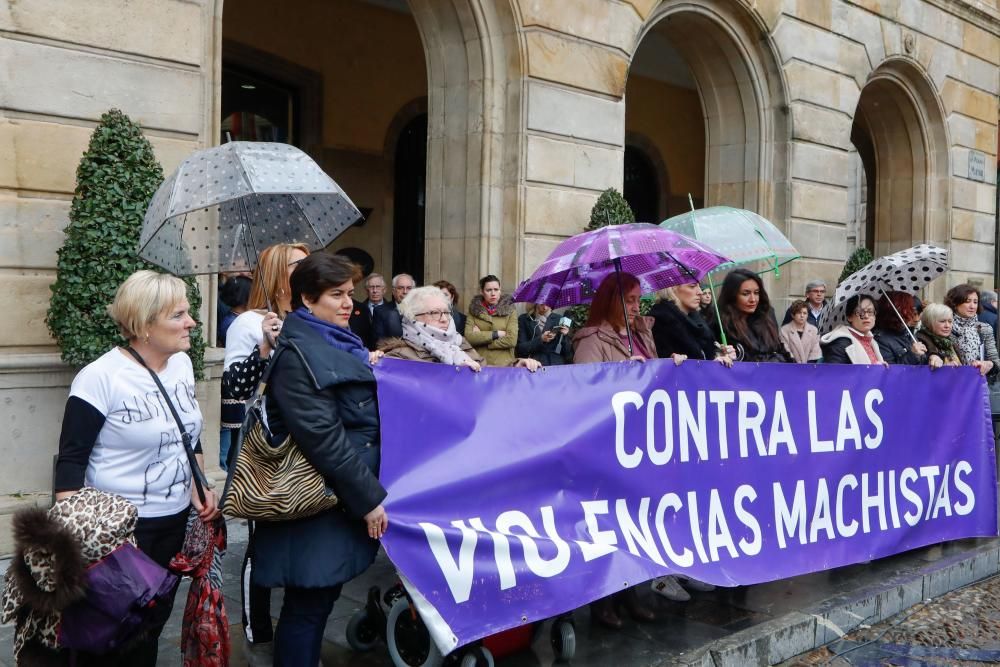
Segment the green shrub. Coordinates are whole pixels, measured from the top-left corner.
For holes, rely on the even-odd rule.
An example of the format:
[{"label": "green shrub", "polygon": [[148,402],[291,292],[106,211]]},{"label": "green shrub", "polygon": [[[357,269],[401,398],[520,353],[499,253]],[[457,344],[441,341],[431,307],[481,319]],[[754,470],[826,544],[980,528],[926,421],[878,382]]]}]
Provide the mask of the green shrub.
[{"label": "green shrub", "polygon": [[[118,286],[132,273],[141,269],[163,270],[137,257],[137,248],[144,214],[149,202],[163,178],[163,171],[140,127],[119,110],[112,109],[102,116],[77,169],[77,185],[62,246],[58,252],[57,273],[46,321],[50,332],[60,346],[62,359],[75,367],[88,364],[116,345],[125,343],[106,311]],[[192,334],[191,356],[197,378],[202,380],[204,344],[200,322]],[[188,296],[192,313],[197,322],[201,299],[195,279],[187,278]]]},{"label": "green shrub", "polygon": [[844,282],[849,276],[862,268],[874,260],[873,254],[865,247],[859,247],[850,255],[838,280],[838,284]]},{"label": "green shrub", "polygon": [[[635,219],[634,213],[625,199],[615,188],[609,188],[602,193],[591,210],[590,221],[584,231],[591,231],[611,225],[634,223]],[[589,307],[585,305],[577,305],[566,309],[566,316],[572,320],[575,328],[584,326],[589,315]],[[643,299],[640,305],[640,311],[643,315],[647,314],[653,303],[652,299]]]}]

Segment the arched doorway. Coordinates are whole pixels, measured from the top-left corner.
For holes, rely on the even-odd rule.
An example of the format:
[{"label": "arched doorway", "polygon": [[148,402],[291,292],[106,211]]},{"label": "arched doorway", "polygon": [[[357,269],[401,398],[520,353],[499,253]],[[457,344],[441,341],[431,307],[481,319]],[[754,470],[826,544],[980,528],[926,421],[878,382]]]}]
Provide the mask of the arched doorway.
[{"label": "arched doorway", "polygon": [[659,213],[660,189],[657,174],[651,159],[643,150],[636,146],[627,144],[624,153],[624,163],[623,196],[631,208],[637,221],[655,223],[659,221]]},{"label": "arched doorway", "polygon": [[784,226],[786,205],[783,193],[787,182],[786,147],[788,139],[784,88],[774,49],[766,37],[768,33],[753,12],[729,0],[707,0],[696,5],[678,0],[664,0],[650,15],[641,31],[631,64],[626,93],[626,131],[639,131],[647,116],[657,120],[661,128],[674,127],[673,141],[661,136],[654,139],[670,174],[670,212],[687,210],[687,194],[707,205],[723,204],[751,209]]},{"label": "arched doorway", "polygon": [[862,90],[854,120],[851,137],[863,170],[865,219],[857,221],[857,245],[866,245],[876,255],[886,254],[924,242],[946,245],[949,237],[948,146],[943,112],[932,85],[915,64],[902,58],[886,62],[873,72]]},{"label": "arched doorway", "polygon": [[426,191],[427,131],[427,113],[422,113],[411,119],[403,128],[397,140],[394,153],[393,179],[392,274],[407,273],[419,277],[424,276],[424,254]]}]

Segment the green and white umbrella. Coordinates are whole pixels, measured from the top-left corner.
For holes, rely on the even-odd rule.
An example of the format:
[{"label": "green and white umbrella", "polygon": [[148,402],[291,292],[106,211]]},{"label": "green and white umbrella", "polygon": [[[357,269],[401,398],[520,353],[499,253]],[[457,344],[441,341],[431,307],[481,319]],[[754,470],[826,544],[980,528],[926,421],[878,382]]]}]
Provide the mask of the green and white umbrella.
[{"label": "green and white umbrella", "polygon": [[[711,274],[732,269],[737,266],[748,265],[759,273],[774,272],[775,276],[780,276],[780,267],[801,256],[794,246],[774,224],[752,211],[725,206],[717,206],[696,210],[690,211],[670,218],[660,223],[661,226],[694,239],[710,247],[718,254],[728,257],[731,261],[715,267],[709,275],[709,283],[714,293],[714,284]],[[726,342],[716,299],[713,293],[713,302],[724,346]]]}]

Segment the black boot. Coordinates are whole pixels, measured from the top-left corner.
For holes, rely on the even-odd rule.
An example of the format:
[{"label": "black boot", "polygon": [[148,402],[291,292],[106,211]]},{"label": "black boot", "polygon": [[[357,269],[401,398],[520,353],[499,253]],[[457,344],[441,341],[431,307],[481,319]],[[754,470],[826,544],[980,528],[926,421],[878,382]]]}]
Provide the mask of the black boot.
[{"label": "black boot", "polygon": [[643,603],[639,597],[637,587],[631,587],[617,594],[620,602],[625,609],[634,620],[641,623],[651,622],[656,620],[656,616],[652,609]]}]

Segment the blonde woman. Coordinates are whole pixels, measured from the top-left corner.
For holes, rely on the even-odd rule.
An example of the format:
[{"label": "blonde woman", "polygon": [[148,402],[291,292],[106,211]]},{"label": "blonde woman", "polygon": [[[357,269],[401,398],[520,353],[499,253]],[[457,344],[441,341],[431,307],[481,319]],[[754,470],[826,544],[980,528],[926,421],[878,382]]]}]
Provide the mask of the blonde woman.
[{"label": "blonde woman", "polygon": [[[219,515],[213,491],[205,488],[205,502],[201,503],[193,486],[190,459],[177,424],[165,402],[169,399],[179,413],[193,445],[197,465],[203,467],[200,438],[203,420],[195,394],[195,382],[190,357],[191,335],[196,323],[191,315],[184,282],[176,277],[151,271],[137,271],[121,284],[108,311],[129,345],[115,347],[82,369],[72,383],[64,414],[54,481],[57,502],[68,498],[85,486],[120,495],[137,507],[139,518],[134,533],[138,548],[164,568],[182,547],[189,510],[193,504],[203,521],[210,522]],[[99,658],[101,665],[156,665],[158,638],[170,612],[172,598],[162,611],[162,623],[148,630],[148,637],[123,653]],[[134,350],[167,390],[170,397],[162,397],[155,380],[127,348]]]}]

